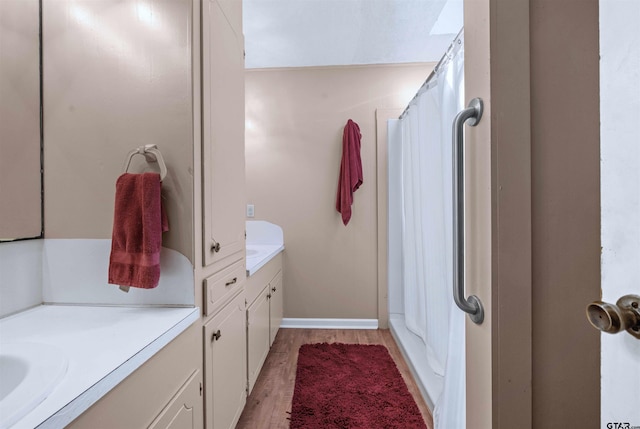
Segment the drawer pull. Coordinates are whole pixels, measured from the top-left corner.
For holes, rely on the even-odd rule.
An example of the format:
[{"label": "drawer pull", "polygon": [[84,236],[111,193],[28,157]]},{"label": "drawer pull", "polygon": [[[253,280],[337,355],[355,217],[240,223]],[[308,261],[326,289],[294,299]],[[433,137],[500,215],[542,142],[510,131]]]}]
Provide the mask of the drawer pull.
[{"label": "drawer pull", "polygon": [[221,338],[221,334],[220,330],[217,330],[212,336],[212,342],[215,341],[219,340]]},{"label": "drawer pull", "polygon": [[234,277],[232,280],[225,283],[225,286],[229,286],[233,284],[237,283],[237,277]]}]

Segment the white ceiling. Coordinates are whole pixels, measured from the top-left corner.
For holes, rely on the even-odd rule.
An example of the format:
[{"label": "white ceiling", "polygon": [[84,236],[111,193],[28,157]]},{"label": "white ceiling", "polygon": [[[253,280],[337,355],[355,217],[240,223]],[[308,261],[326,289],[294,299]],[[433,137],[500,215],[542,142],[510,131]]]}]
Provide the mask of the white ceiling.
[{"label": "white ceiling", "polygon": [[438,61],[462,26],[462,0],[243,0],[246,61],[246,68],[292,67],[365,64],[381,64]]}]

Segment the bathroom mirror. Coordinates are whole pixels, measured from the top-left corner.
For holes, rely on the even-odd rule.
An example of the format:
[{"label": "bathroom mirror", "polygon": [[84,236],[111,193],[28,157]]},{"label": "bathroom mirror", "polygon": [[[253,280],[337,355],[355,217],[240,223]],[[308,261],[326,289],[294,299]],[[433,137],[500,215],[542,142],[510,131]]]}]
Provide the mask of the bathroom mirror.
[{"label": "bathroom mirror", "polygon": [[41,122],[40,47],[40,7],[39,0],[0,0],[0,241],[7,241],[29,238],[38,238],[42,236]]}]

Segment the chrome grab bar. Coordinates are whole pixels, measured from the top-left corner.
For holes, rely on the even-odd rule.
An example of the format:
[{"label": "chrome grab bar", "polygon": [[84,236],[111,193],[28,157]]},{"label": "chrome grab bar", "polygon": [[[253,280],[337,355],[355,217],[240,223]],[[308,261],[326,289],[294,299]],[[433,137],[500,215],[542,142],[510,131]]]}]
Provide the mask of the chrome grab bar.
[{"label": "chrome grab bar", "polygon": [[483,109],[483,101],[479,98],[475,98],[470,101],[469,106],[458,113],[453,122],[453,197],[454,201],[453,208],[453,242],[454,246],[453,259],[453,295],[456,305],[463,311],[469,314],[472,321],[477,324],[482,324],[484,317],[484,309],[478,296],[472,295],[465,299],[465,263],[465,240],[464,229],[465,225],[464,198],[464,142],[463,129],[465,122],[472,126],[477,125],[482,117]]}]

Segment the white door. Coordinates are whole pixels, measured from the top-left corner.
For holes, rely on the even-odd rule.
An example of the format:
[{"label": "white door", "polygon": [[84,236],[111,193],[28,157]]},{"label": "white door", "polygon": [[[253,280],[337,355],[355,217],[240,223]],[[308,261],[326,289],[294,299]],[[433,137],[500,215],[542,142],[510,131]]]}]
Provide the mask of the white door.
[{"label": "white door", "polygon": [[[602,300],[614,304],[621,296],[629,294],[640,295],[640,147],[637,128],[640,121],[640,3],[635,1],[600,0],[600,34],[601,148]],[[615,334],[602,334],[601,355],[601,427],[606,428],[623,428],[640,426],[640,341],[625,332]]]}]

